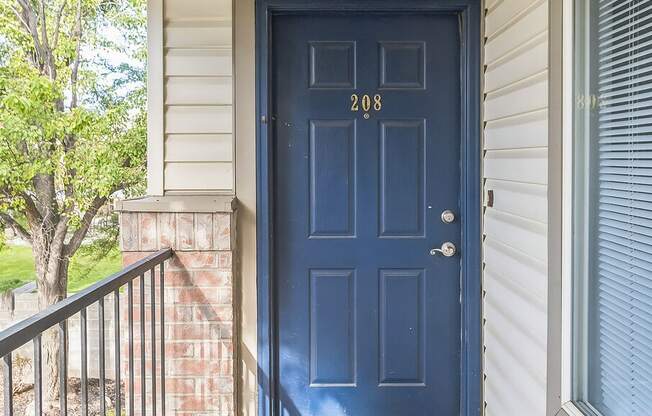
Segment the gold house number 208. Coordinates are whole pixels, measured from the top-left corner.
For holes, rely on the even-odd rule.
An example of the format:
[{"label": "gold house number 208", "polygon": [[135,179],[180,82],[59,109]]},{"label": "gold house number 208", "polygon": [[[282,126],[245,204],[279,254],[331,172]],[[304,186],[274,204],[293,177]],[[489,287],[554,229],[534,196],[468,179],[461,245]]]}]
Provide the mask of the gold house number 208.
[{"label": "gold house number 208", "polygon": [[379,94],[375,94],[373,97],[373,104],[372,101],[372,97],[367,94],[360,96],[357,94],[352,94],[350,98],[351,98],[351,111],[356,112],[362,109],[365,113],[370,111],[372,107],[376,111],[380,111],[382,108],[382,96]]}]

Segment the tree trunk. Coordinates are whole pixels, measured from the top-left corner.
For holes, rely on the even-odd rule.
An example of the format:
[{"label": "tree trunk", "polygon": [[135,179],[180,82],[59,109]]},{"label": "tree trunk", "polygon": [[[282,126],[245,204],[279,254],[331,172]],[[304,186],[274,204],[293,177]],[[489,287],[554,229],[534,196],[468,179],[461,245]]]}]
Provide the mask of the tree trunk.
[{"label": "tree trunk", "polygon": [[[43,272],[37,275],[38,303],[39,310],[42,310],[66,298],[67,294],[67,281],[69,260],[61,258],[60,253],[49,253],[50,261],[45,260],[43,255],[34,250],[34,256],[41,265],[57,261],[59,267],[37,267]],[[42,366],[43,376],[42,380],[44,405],[56,406],[59,395],[59,363],[60,343],[58,325],[42,333]]]}]

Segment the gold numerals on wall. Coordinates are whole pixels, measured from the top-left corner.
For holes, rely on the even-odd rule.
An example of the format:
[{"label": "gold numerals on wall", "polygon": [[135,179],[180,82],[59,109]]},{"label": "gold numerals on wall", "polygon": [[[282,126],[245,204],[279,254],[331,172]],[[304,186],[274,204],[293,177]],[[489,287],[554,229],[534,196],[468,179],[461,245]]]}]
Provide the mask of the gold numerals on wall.
[{"label": "gold numerals on wall", "polygon": [[351,112],[357,112],[361,110],[365,113],[365,118],[369,118],[367,113],[372,109],[377,112],[382,109],[382,96],[379,94],[375,94],[373,97],[368,94],[360,95],[356,94],[352,94],[350,98],[351,102]]}]

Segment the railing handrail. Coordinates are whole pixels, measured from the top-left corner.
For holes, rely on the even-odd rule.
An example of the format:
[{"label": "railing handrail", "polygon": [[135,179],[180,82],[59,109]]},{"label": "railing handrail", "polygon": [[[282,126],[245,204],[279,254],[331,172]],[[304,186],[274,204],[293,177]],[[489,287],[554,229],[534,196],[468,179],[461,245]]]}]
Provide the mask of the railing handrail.
[{"label": "railing handrail", "polygon": [[0,332],[0,357],[7,355],[32,340],[41,333],[72,316],[116,290],[128,282],[140,276],[162,262],[172,257],[173,251],[169,247],[159,251],[126,267],[122,270],[89,286],[85,289],[63,300],[24,320],[19,322]]}]

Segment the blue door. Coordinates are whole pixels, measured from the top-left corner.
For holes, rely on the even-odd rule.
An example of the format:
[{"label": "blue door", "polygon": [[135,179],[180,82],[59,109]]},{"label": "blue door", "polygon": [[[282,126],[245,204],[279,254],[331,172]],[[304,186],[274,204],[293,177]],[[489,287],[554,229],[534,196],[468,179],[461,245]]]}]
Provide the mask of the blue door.
[{"label": "blue door", "polygon": [[277,376],[276,384],[282,415],[355,416],[451,416],[460,414],[460,259],[464,254],[452,250],[460,245],[460,99],[460,48],[458,16],[451,14],[335,14],[284,14],[274,18],[271,34],[272,52],[271,72],[274,168],[273,173],[273,286]]}]

